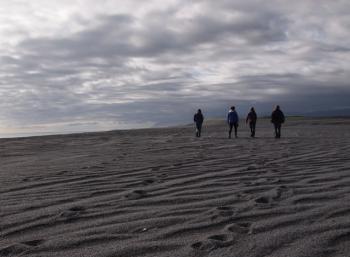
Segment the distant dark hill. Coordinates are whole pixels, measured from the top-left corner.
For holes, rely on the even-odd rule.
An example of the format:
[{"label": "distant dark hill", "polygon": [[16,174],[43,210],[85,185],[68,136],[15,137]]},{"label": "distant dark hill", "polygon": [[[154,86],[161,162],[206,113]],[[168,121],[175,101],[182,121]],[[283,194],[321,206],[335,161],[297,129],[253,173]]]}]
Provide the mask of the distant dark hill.
[{"label": "distant dark hill", "polygon": [[305,116],[312,117],[350,117],[350,108],[345,108],[347,109],[328,110],[324,110],[320,111],[309,112],[305,113]]}]

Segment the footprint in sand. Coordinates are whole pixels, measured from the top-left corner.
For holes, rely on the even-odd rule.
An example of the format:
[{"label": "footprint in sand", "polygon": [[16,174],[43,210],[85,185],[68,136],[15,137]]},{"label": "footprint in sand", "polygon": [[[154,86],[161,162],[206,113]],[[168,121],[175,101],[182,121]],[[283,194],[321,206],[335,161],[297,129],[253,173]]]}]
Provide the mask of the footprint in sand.
[{"label": "footprint in sand", "polygon": [[143,198],[147,196],[147,192],[143,190],[133,190],[132,192],[128,193],[125,197],[130,200],[135,200]]},{"label": "footprint in sand", "polygon": [[79,218],[84,211],[85,213],[85,208],[81,206],[76,206],[62,212],[58,215],[58,219],[65,222],[70,222]]},{"label": "footprint in sand", "polygon": [[234,209],[232,207],[226,206],[220,206],[212,210],[211,211],[211,215],[212,213],[211,219],[212,221],[221,218],[227,218],[232,216],[233,214],[234,216]]},{"label": "footprint in sand", "polygon": [[[350,241],[350,231],[345,231],[341,233],[337,233],[337,234],[330,237],[328,241],[328,245],[332,248],[339,248],[336,246],[343,245],[349,245]],[[348,256],[348,254],[344,255],[338,255],[341,256]],[[346,251],[346,248],[344,248],[344,251]]]},{"label": "footprint in sand", "polygon": [[257,165],[250,165],[247,167],[247,171],[254,170],[256,170],[260,167]]},{"label": "footprint in sand", "polygon": [[40,239],[38,240],[34,240],[26,241],[22,242],[22,244],[33,247],[38,246],[44,242],[45,241]]},{"label": "footprint in sand", "polygon": [[94,165],[90,166],[84,166],[80,168],[83,170],[105,170],[105,167],[103,166],[97,165]]},{"label": "footprint in sand", "polygon": [[166,173],[162,173],[158,175],[155,176],[160,180],[164,179],[169,176],[168,175],[167,173]]},{"label": "footprint in sand", "polygon": [[152,184],[156,182],[156,180],[154,179],[146,179],[142,181],[142,184],[146,186]]},{"label": "footprint in sand", "polygon": [[57,175],[63,175],[69,172],[70,171],[64,170],[59,172],[58,171]]},{"label": "footprint in sand", "polygon": [[161,167],[154,167],[150,169],[152,170],[150,171],[159,171]]},{"label": "footprint in sand", "polygon": [[272,196],[274,200],[279,200],[284,199],[293,195],[294,194],[293,190],[287,187],[288,186],[281,185],[272,190]]},{"label": "footprint in sand", "polygon": [[26,252],[26,251],[30,249],[30,247],[26,245],[22,244],[15,244],[8,246],[1,249],[0,250],[0,256],[17,256],[21,255]]},{"label": "footprint in sand", "polygon": [[267,204],[271,201],[270,200],[267,196],[261,196],[259,197],[254,200],[254,201],[259,204]]},{"label": "footprint in sand", "polygon": [[230,240],[230,238],[228,235],[224,234],[217,234],[219,235],[214,235],[210,236],[205,240],[194,243],[191,246],[191,248],[195,250],[206,251],[208,252],[214,250],[218,248],[227,247],[233,244],[233,240]]},{"label": "footprint in sand", "polygon": [[212,240],[224,242],[228,240],[228,236],[224,234],[219,234],[221,235],[213,235],[208,237],[209,240]]},{"label": "footprint in sand", "polygon": [[246,222],[241,222],[239,223],[231,224],[225,227],[225,231],[226,229],[227,231],[239,234],[248,234],[250,230],[251,224],[252,223]]},{"label": "footprint in sand", "polygon": [[81,206],[77,206],[70,208],[69,211],[78,212],[86,211],[85,210],[85,208]]},{"label": "footprint in sand", "polygon": [[292,195],[293,195],[293,191],[289,189],[285,186],[281,185],[281,186],[276,187],[255,198],[254,201],[256,203],[260,205],[274,204]]}]

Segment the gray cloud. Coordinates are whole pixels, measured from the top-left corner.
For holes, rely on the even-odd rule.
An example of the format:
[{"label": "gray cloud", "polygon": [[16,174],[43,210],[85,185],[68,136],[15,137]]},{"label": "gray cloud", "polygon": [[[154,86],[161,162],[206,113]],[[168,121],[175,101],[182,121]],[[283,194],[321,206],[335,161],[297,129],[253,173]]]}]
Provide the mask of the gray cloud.
[{"label": "gray cloud", "polygon": [[[0,124],[0,133],[8,128],[19,128],[36,129],[39,124],[41,129],[62,130],[82,124],[83,129],[103,129],[173,124],[187,122],[196,108],[201,107],[208,115],[217,116],[224,115],[228,106],[232,104],[240,105],[242,113],[252,104],[267,114],[275,103],[284,103],[289,114],[329,109],[350,108],[347,100],[350,95],[349,76],[349,30],[350,19],[344,10],[350,5],[344,1],[302,1],[289,2],[280,0],[270,1],[204,1],[179,1],[167,6],[148,5],[142,12],[133,5],[126,7],[123,13],[100,13],[89,10],[85,16],[77,9],[57,31],[41,32],[39,23],[33,23],[33,31],[21,32],[22,30],[14,26],[11,33],[0,30],[3,37],[13,37],[13,43],[3,50],[0,56]],[[68,24],[75,24],[77,29],[63,29]],[[117,0],[108,3],[117,6]],[[67,6],[64,2],[61,7],[64,11]]]}]

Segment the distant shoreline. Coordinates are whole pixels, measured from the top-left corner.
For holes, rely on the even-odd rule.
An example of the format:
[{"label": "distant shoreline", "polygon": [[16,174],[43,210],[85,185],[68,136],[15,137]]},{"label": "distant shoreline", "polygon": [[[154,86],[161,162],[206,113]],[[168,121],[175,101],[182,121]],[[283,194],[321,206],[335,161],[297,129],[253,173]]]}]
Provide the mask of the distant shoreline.
[{"label": "distant shoreline", "polygon": [[[133,131],[137,131],[159,129],[168,129],[175,128],[184,127],[184,128],[192,126],[192,123],[188,123],[184,124],[172,125],[167,126],[167,125],[162,126],[150,127],[139,128],[121,129],[105,130],[97,131],[78,131],[56,132],[38,132],[28,133],[6,134],[0,134],[0,140],[5,139],[20,139],[36,137],[64,136],[82,134],[105,133],[118,131],[122,132]],[[309,116],[295,115],[286,116],[288,122],[288,119],[299,120],[297,119],[304,120],[350,120],[350,116]],[[224,118],[215,117],[211,118],[205,119],[205,123],[217,122],[221,121],[225,122]],[[271,118],[268,116],[263,116],[258,119],[261,120],[267,120]],[[240,116],[241,123],[244,122],[245,117]]]}]

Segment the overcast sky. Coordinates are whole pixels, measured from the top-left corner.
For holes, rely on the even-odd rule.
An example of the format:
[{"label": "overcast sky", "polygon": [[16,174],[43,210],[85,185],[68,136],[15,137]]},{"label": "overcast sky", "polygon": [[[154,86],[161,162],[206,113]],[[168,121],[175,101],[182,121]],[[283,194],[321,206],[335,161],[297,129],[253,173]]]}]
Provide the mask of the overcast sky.
[{"label": "overcast sky", "polygon": [[255,105],[259,114],[270,112],[274,104],[280,104],[283,110],[288,114],[334,109],[350,108],[350,1],[309,0],[275,0],[271,1],[245,0],[151,0],[147,1],[135,0],[0,0],[0,134],[9,133],[54,131],[58,132],[147,127],[190,122],[197,108],[202,108],[206,116],[225,117],[229,105],[236,105],[241,116],[245,116],[249,107]]}]

